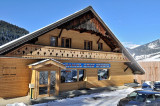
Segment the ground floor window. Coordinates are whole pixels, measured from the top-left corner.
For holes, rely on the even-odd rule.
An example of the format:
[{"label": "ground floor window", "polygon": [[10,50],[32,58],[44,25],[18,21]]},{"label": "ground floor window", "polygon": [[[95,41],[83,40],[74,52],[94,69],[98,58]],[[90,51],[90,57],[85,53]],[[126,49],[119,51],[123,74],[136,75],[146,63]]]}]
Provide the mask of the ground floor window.
[{"label": "ground floor window", "polygon": [[109,78],[109,69],[98,69],[98,80],[105,80]]},{"label": "ground floor window", "polygon": [[[82,69],[76,70],[78,69],[68,69],[64,70],[61,70],[61,83],[74,82],[80,81],[84,81],[84,70]],[[78,75],[79,78],[77,78]],[[78,74],[79,71],[79,76]]]},{"label": "ground floor window", "polygon": [[39,85],[43,85],[48,84],[48,71],[40,71],[39,74]]},{"label": "ground floor window", "polygon": [[79,70],[79,81],[84,81],[84,69],[80,69],[82,70]]},{"label": "ground floor window", "polygon": [[68,82],[76,82],[77,80],[76,75],[77,77],[77,70],[73,69],[75,70],[61,70],[61,83]]}]

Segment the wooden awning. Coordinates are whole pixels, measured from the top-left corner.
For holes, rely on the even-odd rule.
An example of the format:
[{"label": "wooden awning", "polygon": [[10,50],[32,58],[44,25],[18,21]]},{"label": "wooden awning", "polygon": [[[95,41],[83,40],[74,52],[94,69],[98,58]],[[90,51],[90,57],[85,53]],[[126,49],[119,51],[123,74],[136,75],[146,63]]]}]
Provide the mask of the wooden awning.
[{"label": "wooden awning", "polygon": [[63,69],[66,69],[66,67],[60,62],[54,59],[46,59],[41,61],[28,65],[30,67],[28,68],[37,69],[44,66],[49,65],[53,65],[59,67]]}]

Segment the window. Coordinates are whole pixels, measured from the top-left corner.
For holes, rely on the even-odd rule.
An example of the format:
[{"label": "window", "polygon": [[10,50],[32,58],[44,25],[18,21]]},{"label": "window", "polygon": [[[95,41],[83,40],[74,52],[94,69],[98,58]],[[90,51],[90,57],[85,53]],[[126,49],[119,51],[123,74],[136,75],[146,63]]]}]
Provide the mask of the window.
[{"label": "window", "polygon": [[84,41],[84,49],[88,50],[92,50],[92,41]]},{"label": "window", "polygon": [[59,38],[55,37],[52,36],[50,40],[51,40],[50,43],[50,45],[55,47],[58,46],[58,39]]},{"label": "window", "polygon": [[98,72],[98,80],[104,80],[109,78],[109,69],[99,69]]},{"label": "window", "polygon": [[39,74],[39,85],[43,85],[48,84],[48,71],[40,71]]},{"label": "window", "polygon": [[129,98],[132,100],[135,100],[137,95],[137,92],[133,92],[129,94],[128,97]]},{"label": "window", "polygon": [[146,99],[146,100],[153,101],[155,100],[155,96],[152,94],[150,95],[148,95]]},{"label": "window", "polygon": [[71,48],[71,38],[62,38],[62,42],[61,45],[62,47]]},{"label": "window", "polygon": [[79,81],[84,81],[84,70],[82,69],[80,70],[79,71]]},{"label": "window", "polygon": [[160,99],[160,94],[155,94],[155,98],[158,99]]},{"label": "window", "polygon": [[74,82],[80,81],[84,81],[84,70],[82,69],[77,70],[79,71],[79,79],[77,79],[77,76],[78,74],[76,69],[68,69],[64,70],[61,70],[61,83]]},{"label": "window", "polygon": [[77,70],[75,69],[71,70],[67,69],[69,70],[61,70],[61,83],[68,82],[76,82],[77,80]]},{"label": "window", "polygon": [[146,94],[144,94],[138,93],[136,97],[135,101],[142,102],[144,102],[146,98]]},{"label": "window", "polygon": [[98,50],[103,50],[103,43],[98,43]]}]

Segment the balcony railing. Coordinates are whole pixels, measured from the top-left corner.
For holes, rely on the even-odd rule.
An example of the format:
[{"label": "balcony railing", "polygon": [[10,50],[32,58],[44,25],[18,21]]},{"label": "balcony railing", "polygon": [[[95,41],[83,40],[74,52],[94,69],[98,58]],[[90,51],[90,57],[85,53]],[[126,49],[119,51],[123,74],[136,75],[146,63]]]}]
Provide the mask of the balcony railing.
[{"label": "balcony railing", "polygon": [[78,49],[64,48],[59,47],[43,46],[39,45],[25,44],[25,45],[19,48],[18,48],[11,52],[6,55],[9,56],[14,56],[21,57],[40,58],[51,58],[55,57],[64,58],[73,58],[90,59],[99,59],[111,61],[128,61],[128,59],[123,55],[121,54],[123,53],[107,52],[101,51],[85,50]]}]

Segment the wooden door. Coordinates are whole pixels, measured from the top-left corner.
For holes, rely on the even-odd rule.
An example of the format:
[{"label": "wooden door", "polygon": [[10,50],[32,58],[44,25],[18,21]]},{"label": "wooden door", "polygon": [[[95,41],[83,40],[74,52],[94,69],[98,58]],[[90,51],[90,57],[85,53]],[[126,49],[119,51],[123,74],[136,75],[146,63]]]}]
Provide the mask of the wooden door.
[{"label": "wooden door", "polygon": [[50,90],[49,88],[50,94],[49,92],[50,96],[55,94],[55,90],[56,80],[56,71],[50,71]]},{"label": "wooden door", "polygon": [[38,92],[38,97],[45,97],[49,96],[54,95],[55,91],[56,76],[54,75],[56,75],[56,71],[39,71],[38,74],[38,81],[37,79],[38,83],[37,81],[38,85],[38,90],[37,88]]}]

